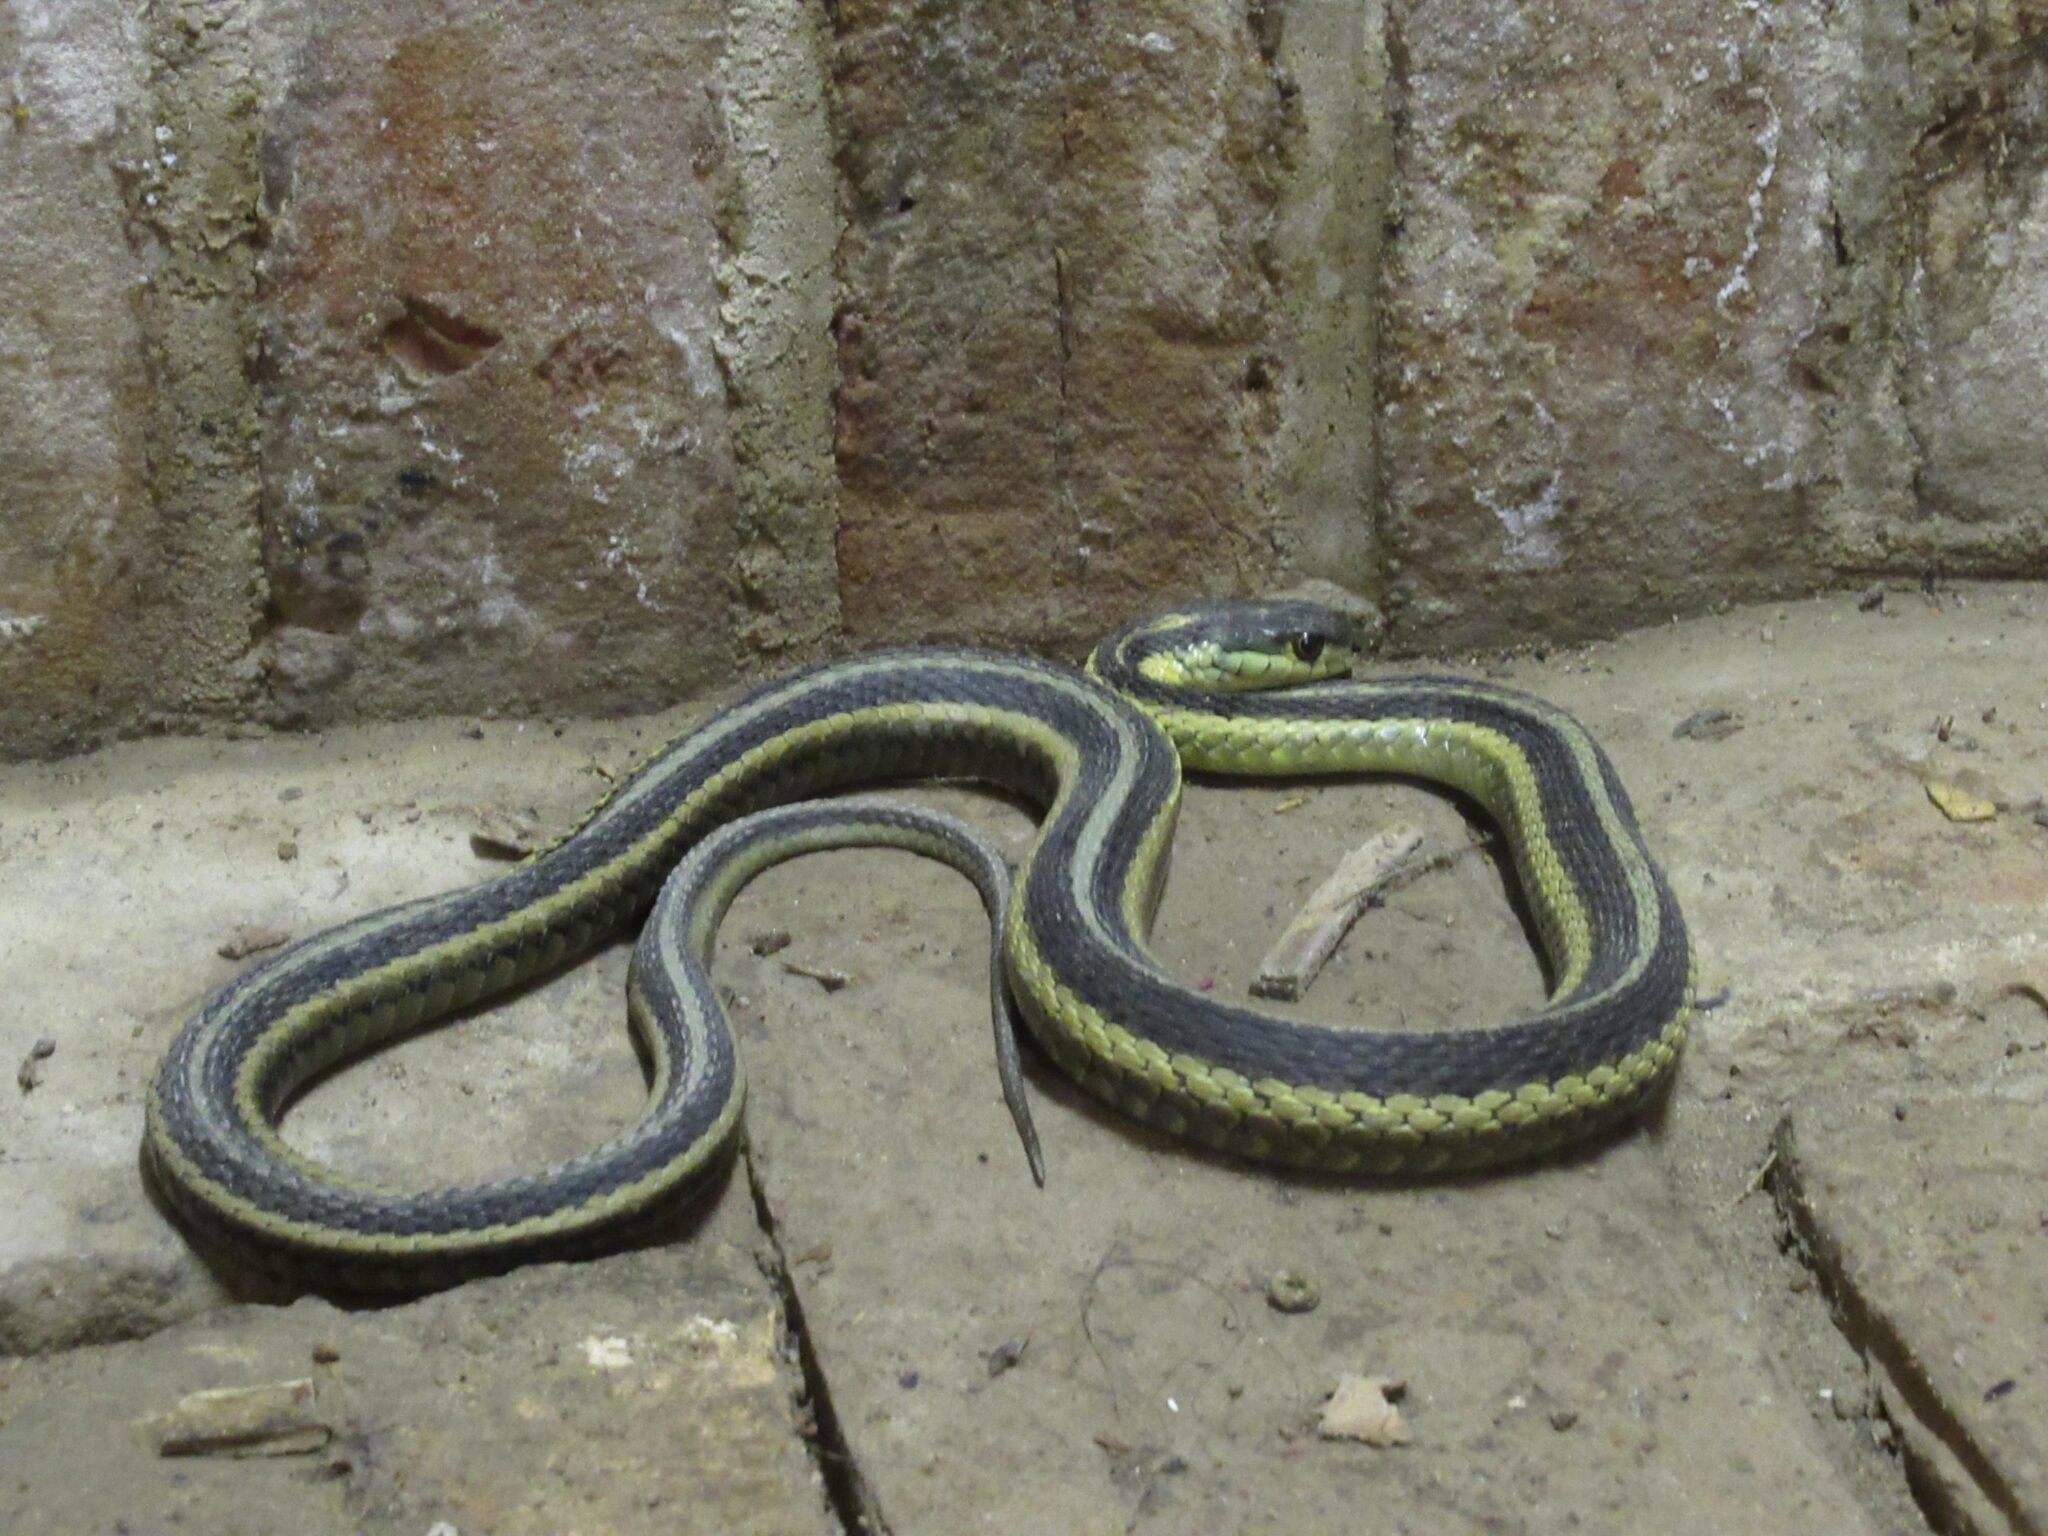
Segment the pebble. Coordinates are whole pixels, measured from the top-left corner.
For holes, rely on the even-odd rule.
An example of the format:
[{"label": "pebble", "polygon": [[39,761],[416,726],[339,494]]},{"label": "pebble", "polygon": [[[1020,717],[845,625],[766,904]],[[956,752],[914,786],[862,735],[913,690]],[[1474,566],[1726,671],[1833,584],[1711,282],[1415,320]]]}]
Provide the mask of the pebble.
[{"label": "pebble", "polygon": [[1319,1290],[1312,1280],[1293,1271],[1281,1270],[1271,1276],[1266,1285],[1266,1298],[1270,1307],[1284,1314],[1303,1314],[1314,1310],[1320,1302]]}]

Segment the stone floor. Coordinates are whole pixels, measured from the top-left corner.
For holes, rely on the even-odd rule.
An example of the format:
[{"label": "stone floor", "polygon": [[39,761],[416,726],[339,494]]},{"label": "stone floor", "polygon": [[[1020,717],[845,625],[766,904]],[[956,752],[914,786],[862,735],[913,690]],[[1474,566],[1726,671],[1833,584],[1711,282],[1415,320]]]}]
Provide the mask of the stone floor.
[{"label": "stone floor", "polygon": [[[1575,710],[1610,748],[1692,921],[1708,1003],[1664,1113],[1601,1151],[1506,1177],[1400,1187],[1287,1177],[1194,1153],[1096,1111],[1034,1057],[1030,1072],[1051,1181],[1034,1190],[1000,1104],[988,1046],[983,919],[964,881],[894,852],[820,854],[764,876],[728,918],[717,960],[751,1073],[748,1158],[658,1246],[580,1265],[544,1266],[379,1310],[284,1297],[201,1263],[153,1204],[136,1169],[141,1090],[179,1022],[239,965],[218,952],[479,877],[470,832],[509,816],[559,828],[685,716],[631,723],[432,722],[295,738],[138,743],[67,763],[0,769],[0,1057],[25,1071],[0,1118],[0,1525],[9,1532],[947,1532],[2048,1531],[2048,830],[2034,816],[2048,785],[2048,588],[1968,587],[1759,608],[1485,669]],[[287,1122],[295,1144],[362,1177],[404,1182],[479,1176],[568,1154],[634,1115],[642,1082],[622,1024],[623,951],[616,950],[510,1004],[396,1047],[314,1089]],[[1406,783],[1194,789],[1156,939],[1177,975],[1240,996],[1266,943],[1346,848],[1395,820],[1463,837],[1455,807]],[[1362,919],[1299,1011],[1309,1017],[1424,1028],[1538,999],[1543,981],[1502,870],[1483,852],[1408,886]],[[259,1387],[285,1392],[297,1427],[265,1456],[161,1456],[157,1447],[194,1392]],[[1400,1380],[1406,1445],[1319,1438],[1318,1412],[1343,1375]],[[1020,848],[1029,828],[1010,808],[955,790],[932,792]],[[1310,1311],[1272,1306],[1279,1275],[1314,1288]]]}]

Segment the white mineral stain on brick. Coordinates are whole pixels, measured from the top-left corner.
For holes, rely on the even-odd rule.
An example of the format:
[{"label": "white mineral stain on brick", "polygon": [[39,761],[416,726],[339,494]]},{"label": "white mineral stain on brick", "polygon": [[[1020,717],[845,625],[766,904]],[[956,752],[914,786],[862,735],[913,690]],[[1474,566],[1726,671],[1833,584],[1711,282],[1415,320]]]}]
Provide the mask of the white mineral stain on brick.
[{"label": "white mineral stain on brick", "polygon": [[111,0],[6,0],[21,38],[20,62],[13,84],[15,95],[29,110],[32,120],[47,119],[57,123],[72,142],[89,142],[113,131],[119,110],[140,95],[144,53],[141,42],[141,8]]},{"label": "white mineral stain on brick", "polygon": [[533,627],[536,622],[533,615],[514,595],[512,580],[494,551],[487,551],[471,565],[478,584],[484,589],[477,605],[478,616],[487,627],[498,628],[514,625]]},{"label": "white mineral stain on brick", "polygon": [[681,1331],[684,1339],[693,1344],[733,1345],[739,1341],[740,1333],[737,1325],[728,1320],[711,1318],[701,1313],[684,1320]]},{"label": "white mineral stain on brick", "polygon": [[[285,477],[283,485],[283,501],[294,531],[300,538],[309,540],[317,534],[322,522],[322,509],[318,486],[312,473],[304,469],[295,469]],[[327,467],[316,458],[315,466],[323,470]]]},{"label": "white mineral stain on brick", "polygon": [[366,613],[358,624],[359,634],[411,641],[424,633],[449,634],[467,630],[494,630],[512,628],[533,633],[542,627],[536,614],[518,599],[511,574],[493,549],[486,548],[465,558],[460,554],[401,547],[393,556],[411,569],[406,591],[435,594],[437,600],[407,605],[391,601],[380,602]]},{"label": "white mineral stain on brick", "polygon": [[455,488],[465,487],[470,479],[460,470],[465,458],[459,447],[438,442],[424,417],[415,411],[410,420],[420,452],[450,466],[455,472],[450,475],[448,483]]},{"label": "white mineral stain on brick", "polygon": [[[587,402],[571,411],[576,423],[573,439],[563,449],[563,474],[577,490],[602,506],[611,504],[614,497],[649,460],[698,452],[701,436],[685,423],[667,422],[634,407]],[[607,564],[617,566],[616,549],[607,555]],[[624,535],[614,535],[613,546],[621,545]]]},{"label": "white mineral stain on brick", "polygon": [[1759,254],[1765,217],[1764,197],[1776,174],[1782,121],[1776,106],[1765,96],[1763,102],[1768,116],[1757,142],[1763,154],[1763,163],[1747,198],[1749,214],[1744,250],[1728,280],[1715,295],[1716,310],[1724,312],[1733,300],[1751,288],[1748,273],[1749,265]]},{"label": "white mineral stain on brick", "polygon": [[1560,560],[1560,548],[1551,525],[1560,507],[1561,470],[1553,470],[1539,495],[1529,501],[1506,506],[1496,497],[1485,491],[1475,492],[1476,497],[1499,521],[1506,535],[1505,548],[1508,555],[1525,567],[1547,567]]},{"label": "white mineral stain on brick", "polygon": [[723,399],[724,381],[712,348],[702,340],[717,333],[714,317],[697,309],[681,294],[664,295],[650,283],[643,292],[652,323],[680,352],[692,393],[699,399]]},{"label": "white mineral stain on brick", "polygon": [[[1689,400],[1702,415],[1713,413],[1708,429],[1720,450],[1758,474],[1762,489],[1779,494],[1796,488],[1808,473],[1803,457],[1823,427],[1799,390],[1787,387],[1787,361],[1821,323],[1822,293],[1833,261],[1826,233],[1834,193],[1811,112],[1793,113],[1789,121],[1768,92],[1759,86],[1747,94],[1761,116],[1752,138],[1759,160],[1745,195],[1746,218],[1742,249],[1720,266],[1714,304],[1716,313],[1738,321],[1722,338],[1720,364],[1686,386]],[[1753,19],[1739,51],[1751,75],[1757,54],[1774,46],[1772,10],[1754,0],[1741,6]],[[1688,277],[1700,271],[1688,263]]]},{"label": "white mineral stain on brick", "polygon": [[28,640],[47,623],[45,614],[27,614],[21,615],[0,611],[0,645],[10,645]]},{"label": "white mineral stain on brick", "polygon": [[419,617],[394,605],[386,605],[365,614],[358,628],[366,635],[385,635],[402,641],[414,639],[425,626]]},{"label": "white mineral stain on brick", "polygon": [[608,539],[603,559],[607,568],[622,573],[634,582],[635,588],[635,600],[647,610],[657,612],[662,611],[660,603],[652,598],[646,576],[634,561],[631,543],[623,533],[613,532]]},{"label": "white mineral stain on brick", "polygon": [[[565,469],[572,482],[589,482],[601,474],[616,482],[631,472],[633,457],[618,443],[602,438],[594,438],[571,449],[565,458]],[[608,500],[608,488],[600,481],[588,487],[598,501]]]}]

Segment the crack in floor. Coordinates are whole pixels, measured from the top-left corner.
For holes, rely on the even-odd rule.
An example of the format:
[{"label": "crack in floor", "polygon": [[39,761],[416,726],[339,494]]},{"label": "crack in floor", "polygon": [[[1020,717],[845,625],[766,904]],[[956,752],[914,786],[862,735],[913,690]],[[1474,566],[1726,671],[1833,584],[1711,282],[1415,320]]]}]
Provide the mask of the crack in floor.
[{"label": "crack in floor", "polygon": [[762,1271],[776,1291],[790,1339],[795,1343],[812,1425],[807,1441],[822,1482],[827,1508],[843,1532],[871,1536],[888,1536],[888,1527],[871,1486],[849,1445],[803,1309],[790,1261],[783,1244],[779,1224],[750,1141],[743,1141],[741,1151],[758,1226],[766,1244]]},{"label": "crack in floor", "polygon": [[[1912,1346],[1879,1306],[1858,1287],[1840,1243],[1823,1223],[1805,1187],[1791,1114],[1779,1120],[1763,1181],[1787,1230],[1792,1256],[1812,1274],[1833,1326],[1872,1372],[1876,1387],[1874,1412],[1891,1428],[1895,1455],[1911,1495],[1931,1529],[1943,1536],[2044,1536],[2028,1518],[2014,1487],[1951,1409],[1917,1361]],[[1983,1517],[1994,1512],[2004,1527],[1986,1525]],[[1988,1507],[1972,1510],[1972,1492]]]}]

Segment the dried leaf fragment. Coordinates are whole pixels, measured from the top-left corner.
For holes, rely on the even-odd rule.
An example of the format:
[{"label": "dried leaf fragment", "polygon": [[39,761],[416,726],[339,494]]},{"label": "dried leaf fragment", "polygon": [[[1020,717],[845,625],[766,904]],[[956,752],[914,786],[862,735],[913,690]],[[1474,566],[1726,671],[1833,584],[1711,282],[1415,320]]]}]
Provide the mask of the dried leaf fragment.
[{"label": "dried leaf fragment", "polygon": [[1721,740],[1739,732],[1745,727],[1741,718],[1733,712],[1723,708],[1710,708],[1697,711],[1684,719],[1672,731],[1673,739]]},{"label": "dried leaf fragment", "polygon": [[20,1065],[17,1074],[17,1086],[23,1094],[29,1093],[42,1083],[45,1072],[44,1064],[57,1050],[56,1040],[50,1037],[42,1037],[36,1040]]},{"label": "dried leaf fragment", "polygon": [[1007,1340],[986,1353],[984,1359],[989,1377],[995,1378],[1017,1367],[1022,1361],[1030,1341],[1028,1335]]},{"label": "dried leaf fragment", "polygon": [[1407,1392],[1405,1379],[1341,1374],[1322,1410],[1318,1426],[1319,1435],[1327,1439],[1351,1438],[1379,1449],[1411,1444],[1411,1434],[1395,1403]]},{"label": "dried leaf fragment", "polygon": [[1997,813],[1997,806],[1994,800],[1957,781],[1929,779],[1925,786],[1928,797],[1949,820],[1957,822],[1978,822],[1992,819]]}]

